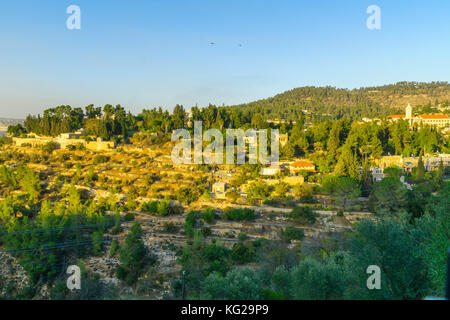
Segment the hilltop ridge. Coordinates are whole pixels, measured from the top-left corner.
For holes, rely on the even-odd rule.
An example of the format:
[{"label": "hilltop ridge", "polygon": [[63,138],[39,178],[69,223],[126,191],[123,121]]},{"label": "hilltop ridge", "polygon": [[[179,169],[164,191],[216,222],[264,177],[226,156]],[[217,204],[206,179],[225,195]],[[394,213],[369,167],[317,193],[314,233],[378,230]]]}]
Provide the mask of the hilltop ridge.
[{"label": "hilltop ridge", "polygon": [[250,108],[258,109],[266,118],[280,118],[292,120],[301,112],[318,116],[330,116],[334,118],[349,117],[373,117],[387,115],[397,110],[403,109],[409,103],[414,106],[433,105],[444,103],[448,104],[450,100],[450,84],[446,82],[432,82],[428,83],[418,82],[397,82],[399,83],[372,87],[367,87],[349,90],[329,86],[323,87],[317,87],[311,86],[295,88],[276,95],[272,97],[244,104],[235,105],[231,107]]}]

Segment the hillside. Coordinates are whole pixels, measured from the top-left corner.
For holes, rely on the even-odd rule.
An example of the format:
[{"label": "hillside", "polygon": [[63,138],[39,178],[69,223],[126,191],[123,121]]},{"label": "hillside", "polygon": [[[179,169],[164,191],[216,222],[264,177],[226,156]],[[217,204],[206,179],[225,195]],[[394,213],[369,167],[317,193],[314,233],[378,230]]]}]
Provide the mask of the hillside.
[{"label": "hillside", "polygon": [[436,102],[449,104],[450,98],[450,84],[446,82],[419,83],[415,82],[400,82],[396,84],[362,88],[350,90],[331,87],[302,87],[293,89],[277,95],[273,97],[235,106],[241,108],[251,108],[259,111],[266,119],[281,118],[293,121],[302,110],[310,120],[319,120],[324,117],[330,116],[334,118],[349,117],[359,118],[364,117],[377,117],[401,110],[409,103],[414,106],[430,104],[434,106]]},{"label": "hillside", "polygon": [[0,136],[7,131],[8,126],[13,125],[15,125],[19,123],[23,123],[23,120],[13,119],[4,118],[0,118]]}]

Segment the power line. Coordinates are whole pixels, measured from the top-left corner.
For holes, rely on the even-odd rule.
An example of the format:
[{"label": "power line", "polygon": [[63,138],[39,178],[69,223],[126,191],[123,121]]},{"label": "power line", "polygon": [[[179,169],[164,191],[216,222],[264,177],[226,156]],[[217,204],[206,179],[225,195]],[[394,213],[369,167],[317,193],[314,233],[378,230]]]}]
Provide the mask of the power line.
[{"label": "power line", "polygon": [[73,241],[63,242],[51,244],[40,244],[39,246],[29,247],[15,248],[3,250],[0,251],[0,254],[13,253],[18,253],[36,251],[47,251],[57,249],[62,249],[79,246],[90,245],[96,243],[104,243],[111,242],[114,240],[121,240],[129,238],[140,238],[141,236],[146,234],[140,235],[127,235],[123,236],[111,237],[106,238],[97,240],[98,239],[90,239],[79,241]]},{"label": "power line", "polygon": [[42,233],[56,231],[63,231],[70,230],[85,229],[99,227],[107,227],[112,226],[115,224],[113,223],[108,223],[104,224],[96,224],[82,225],[67,227],[50,228],[46,229],[39,229],[24,231],[10,232],[6,232],[0,233],[0,237],[5,236],[12,235],[27,234],[38,233]]}]

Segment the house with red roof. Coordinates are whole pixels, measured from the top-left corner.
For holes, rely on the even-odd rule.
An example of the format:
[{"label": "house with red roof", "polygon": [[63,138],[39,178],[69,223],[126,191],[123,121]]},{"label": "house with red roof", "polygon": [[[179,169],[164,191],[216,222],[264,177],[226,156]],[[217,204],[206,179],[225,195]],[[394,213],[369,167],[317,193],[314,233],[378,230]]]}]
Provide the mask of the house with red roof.
[{"label": "house with red roof", "polygon": [[412,107],[408,104],[405,115],[391,115],[386,118],[390,121],[397,121],[400,119],[407,120],[410,126],[414,124],[425,124],[442,128],[450,127],[450,117],[445,114],[425,114],[416,116],[412,114]]},{"label": "house with red roof", "polygon": [[294,162],[290,164],[289,168],[292,174],[293,173],[297,173],[301,171],[303,171],[316,172],[315,167],[315,165],[308,160],[304,159],[306,160],[299,160]]}]

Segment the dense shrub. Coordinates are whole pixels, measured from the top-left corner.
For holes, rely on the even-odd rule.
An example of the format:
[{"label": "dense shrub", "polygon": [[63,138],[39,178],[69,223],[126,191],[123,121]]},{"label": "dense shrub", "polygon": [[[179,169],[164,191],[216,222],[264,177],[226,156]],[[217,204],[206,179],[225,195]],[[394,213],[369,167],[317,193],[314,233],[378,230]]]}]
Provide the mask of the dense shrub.
[{"label": "dense shrub", "polygon": [[285,229],[281,231],[281,237],[284,241],[289,242],[292,240],[302,240],[304,237],[304,232],[302,229],[294,227],[295,226],[290,225],[285,228]]},{"label": "dense shrub", "polygon": [[224,277],[216,273],[211,274],[204,280],[203,285],[204,291],[202,294],[201,298],[206,299],[216,299],[239,300],[258,300],[262,298],[262,281],[260,275],[254,269],[248,268],[239,268],[231,271]]},{"label": "dense shrub", "polygon": [[239,193],[237,191],[233,190],[229,190],[228,192],[227,190],[225,197],[226,195],[227,200],[228,200],[233,203],[235,203],[238,199],[239,197]]},{"label": "dense shrub", "polygon": [[238,240],[241,242],[245,242],[243,241],[248,240],[248,238],[247,234],[241,232],[238,236]]},{"label": "dense shrub", "polygon": [[198,200],[199,198],[203,193],[199,188],[179,188],[176,192],[175,197],[176,195],[176,199],[182,203],[184,203],[189,204]]},{"label": "dense shrub", "polygon": [[194,234],[194,227],[196,226],[197,222],[197,218],[200,217],[201,213],[196,211],[191,211],[186,217],[184,227],[185,234],[190,237],[192,237]]},{"label": "dense shrub", "polygon": [[50,154],[55,150],[59,148],[59,146],[56,142],[50,141],[46,143],[42,148],[44,152]]},{"label": "dense shrub", "polygon": [[223,212],[224,216],[229,220],[233,221],[250,220],[254,219],[255,215],[253,210],[246,208],[242,209],[226,208]]},{"label": "dense shrub", "polygon": [[146,266],[155,264],[157,260],[155,255],[148,252],[142,240],[142,229],[139,223],[135,222],[131,228],[123,246],[119,249],[121,264],[117,270],[117,276],[120,280],[124,280],[129,285],[136,283],[136,282]]},{"label": "dense shrub", "polygon": [[147,202],[142,204],[141,209],[142,211],[152,213],[157,213],[158,207],[158,205],[159,201],[150,201],[152,202]]},{"label": "dense shrub", "polygon": [[200,233],[201,233],[203,237],[207,237],[211,235],[212,233],[211,228],[207,227],[203,227],[200,231]]},{"label": "dense shrub", "polygon": [[0,147],[4,145],[10,144],[12,143],[12,139],[9,137],[0,137]]},{"label": "dense shrub", "polygon": [[142,211],[160,215],[163,216],[182,214],[184,210],[182,206],[177,205],[171,203],[169,198],[166,198],[160,201],[153,201],[142,204],[141,209]]},{"label": "dense shrub", "polygon": [[248,263],[254,260],[255,256],[255,250],[251,242],[239,242],[234,244],[232,249],[231,252],[231,257],[232,259],[235,263],[240,264]]},{"label": "dense shrub", "polygon": [[172,222],[165,222],[164,225],[164,230],[169,233],[174,233],[178,231],[178,227]]},{"label": "dense shrub", "polygon": [[202,219],[207,223],[209,224],[213,224],[215,221],[215,210],[210,208],[205,210],[202,215]]},{"label": "dense shrub", "polygon": [[316,219],[316,215],[311,207],[296,207],[288,217],[297,223],[302,224],[311,224],[315,223]]},{"label": "dense shrub", "polygon": [[96,155],[93,159],[93,164],[95,165],[105,163],[109,161],[111,159],[107,156],[103,155]]}]

